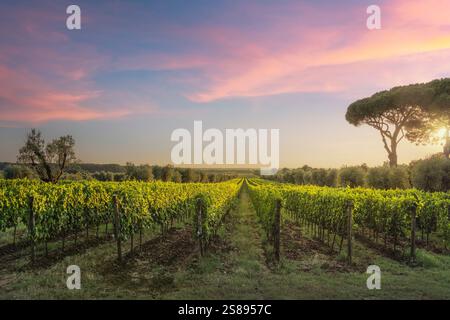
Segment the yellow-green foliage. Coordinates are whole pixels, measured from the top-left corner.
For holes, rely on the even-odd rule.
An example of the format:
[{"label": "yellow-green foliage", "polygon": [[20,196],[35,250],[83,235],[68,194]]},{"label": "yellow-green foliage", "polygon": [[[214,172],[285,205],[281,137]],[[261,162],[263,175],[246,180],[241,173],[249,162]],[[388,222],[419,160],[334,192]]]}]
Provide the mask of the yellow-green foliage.
[{"label": "yellow-green foliage", "polygon": [[64,233],[74,232],[82,228],[112,221],[115,208],[114,199],[116,199],[120,215],[120,236],[124,239],[141,228],[147,228],[157,225],[164,228],[173,220],[185,221],[195,210],[195,199],[200,193],[206,200],[207,208],[206,217],[207,232],[216,230],[223,216],[234,204],[242,184],[242,179],[231,180],[226,182],[210,184],[194,183],[185,184],[168,182],[103,182],[93,181],[71,182],[62,182],[58,184],[52,184],[24,179],[25,180],[0,180],[0,232],[15,226],[20,223],[27,224],[31,209],[35,217],[35,234],[36,240],[47,240]]},{"label": "yellow-green foliage", "polygon": [[319,226],[334,233],[341,234],[345,231],[347,205],[352,204],[354,227],[358,227],[370,229],[379,234],[395,238],[408,237],[410,233],[412,211],[416,210],[417,228],[428,234],[436,233],[442,241],[444,246],[450,243],[450,223],[449,219],[450,193],[432,193],[422,192],[414,189],[404,190],[378,190],[363,188],[336,188],[273,183],[256,179],[251,179],[248,184],[251,198],[257,212],[266,228],[270,228],[274,209],[275,198],[281,198],[284,210],[297,218]]}]

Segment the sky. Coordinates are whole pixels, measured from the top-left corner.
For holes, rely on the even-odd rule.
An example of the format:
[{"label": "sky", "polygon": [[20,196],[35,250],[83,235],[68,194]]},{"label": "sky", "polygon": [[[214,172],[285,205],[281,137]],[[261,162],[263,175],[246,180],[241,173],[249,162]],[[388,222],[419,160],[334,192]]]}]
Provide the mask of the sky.
[{"label": "sky", "polygon": [[[166,1],[39,1],[3,0],[0,4],[0,161],[14,161],[30,127],[40,129],[47,140],[69,133],[76,139],[76,154],[82,162],[168,164],[173,143],[169,140],[173,130],[184,127],[192,132],[194,120],[202,120],[204,128],[231,128],[280,129],[280,164],[284,167],[298,167],[306,164],[316,167],[337,167],[356,164],[381,165],[387,158],[378,131],[367,126],[355,127],[345,121],[345,112],[351,102],[393,86],[422,82],[450,76],[450,0],[416,0],[278,1],[258,0],[224,1],[218,0]],[[399,163],[406,163],[441,151],[441,146],[418,146],[402,141],[399,147]],[[373,3],[381,7],[381,30],[368,30],[366,8]],[[68,30],[66,9],[71,3],[81,7],[81,30]]]}]

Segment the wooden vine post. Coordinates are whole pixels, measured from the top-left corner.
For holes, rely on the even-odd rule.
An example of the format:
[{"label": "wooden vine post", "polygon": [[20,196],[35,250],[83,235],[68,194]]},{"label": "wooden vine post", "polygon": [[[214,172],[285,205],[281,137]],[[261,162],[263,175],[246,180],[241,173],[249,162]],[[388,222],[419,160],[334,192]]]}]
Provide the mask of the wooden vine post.
[{"label": "wooden vine post", "polygon": [[118,259],[119,263],[122,263],[122,250],[121,246],[120,227],[120,215],[118,203],[116,194],[113,196],[114,208],[114,235],[116,239],[117,243],[117,247]]},{"label": "wooden vine post", "polygon": [[16,244],[16,240],[17,228],[17,221],[14,225],[13,236],[13,246],[17,245]]},{"label": "wooden vine post", "polygon": [[203,199],[199,197],[196,202],[196,226],[197,228],[196,233],[199,243],[200,254],[203,258],[205,246],[204,241],[204,232],[203,227],[204,221],[204,206]]},{"label": "wooden vine post", "polygon": [[86,241],[90,240],[89,239],[89,213],[87,208],[85,208],[84,211],[85,218],[86,224],[85,228],[86,236]]},{"label": "wooden vine post", "polygon": [[411,233],[410,238],[411,242],[410,247],[411,245],[410,258],[410,262],[411,264],[415,264],[416,260],[416,221],[417,209],[417,205],[415,204],[414,203],[410,209],[411,211]]},{"label": "wooden vine post", "polygon": [[348,200],[347,205],[347,262],[350,266],[352,263],[352,251],[353,223],[353,202]]},{"label": "wooden vine post", "polygon": [[130,236],[131,244],[131,252],[133,252],[134,248],[134,230],[132,230],[132,232]]},{"label": "wooden vine post", "polygon": [[273,235],[274,253],[275,261],[278,262],[280,261],[280,234],[281,214],[281,200],[277,198],[275,205],[274,225],[273,226]]},{"label": "wooden vine post", "polygon": [[31,195],[29,201],[29,215],[28,228],[30,240],[31,252],[31,263],[34,264],[35,262],[35,219],[33,207],[34,199]]},{"label": "wooden vine post", "polygon": [[62,234],[62,245],[61,250],[64,254],[65,246],[65,241],[66,233],[65,229],[63,229]]},{"label": "wooden vine post", "polygon": [[139,229],[139,250],[143,249],[142,248],[142,222],[140,222]]}]

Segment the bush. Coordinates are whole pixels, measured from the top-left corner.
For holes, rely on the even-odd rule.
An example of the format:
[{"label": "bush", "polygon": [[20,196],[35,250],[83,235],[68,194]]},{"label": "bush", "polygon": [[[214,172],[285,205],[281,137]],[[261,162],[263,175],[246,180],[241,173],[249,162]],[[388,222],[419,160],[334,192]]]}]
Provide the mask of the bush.
[{"label": "bush", "polygon": [[94,178],[87,172],[77,172],[75,173],[64,173],[61,178],[61,180],[80,181],[88,180],[92,180]]},{"label": "bush", "polygon": [[200,176],[197,172],[190,168],[188,168],[181,171],[182,178],[182,182],[185,183],[195,182],[199,182],[200,178]]},{"label": "bush", "polygon": [[102,171],[101,172],[97,172],[93,174],[92,175],[93,178],[100,181],[114,181],[114,175],[112,172],[108,172]]},{"label": "bush", "polygon": [[314,184],[313,175],[312,177],[312,172],[310,171],[306,171],[304,174],[303,178],[304,184],[308,185],[312,185]]},{"label": "bush", "polygon": [[295,183],[293,171],[286,168],[283,168],[277,172],[275,179],[279,182],[290,183]]},{"label": "bush", "polygon": [[122,173],[117,173],[115,174],[114,175],[114,181],[116,182],[120,182],[125,181],[127,177],[126,174]]},{"label": "bush", "polygon": [[182,181],[182,176],[180,172],[178,171],[174,171],[172,178],[172,181],[177,183],[181,183]]},{"label": "bush", "polygon": [[370,168],[367,175],[367,186],[378,189],[394,189],[398,188],[401,189],[405,189],[410,187],[409,179],[409,175],[408,171],[406,167],[402,166],[391,168],[387,166],[380,167]]},{"label": "bush", "polygon": [[322,186],[326,186],[327,174],[328,173],[326,169],[313,169],[312,174],[312,180],[314,185]]},{"label": "bush", "polygon": [[208,183],[209,182],[208,177],[208,175],[204,172],[200,172],[200,182],[204,183]]},{"label": "bush", "polygon": [[368,186],[373,188],[380,189],[389,189],[390,187],[390,181],[389,176],[390,172],[389,167],[383,166],[382,167],[378,167],[370,168],[368,171],[367,178],[367,182]]},{"label": "bush", "polygon": [[152,167],[152,173],[155,180],[162,180],[163,168],[163,167],[156,165]]},{"label": "bush", "polygon": [[34,172],[29,168],[21,165],[8,165],[4,170],[4,178],[7,179],[18,179],[27,178],[31,179],[36,178],[36,176]]},{"label": "bush", "polygon": [[353,187],[364,186],[365,180],[365,171],[360,167],[345,167],[340,170],[339,176],[340,184],[340,185],[346,187],[346,186]]},{"label": "bush", "polygon": [[[128,179],[133,180],[144,181],[148,182],[153,180],[153,171],[151,166],[147,165],[141,165],[137,166],[132,163],[127,163],[126,168],[126,175]],[[165,181],[171,181],[171,176],[170,179]]]},{"label": "bush", "polygon": [[397,166],[399,167],[390,168],[389,180],[389,184],[391,189],[406,189],[411,187],[409,177],[409,171],[407,167],[405,166]]},{"label": "bush", "polygon": [[413,186],[416,188],[431,192],[436,191],[441,191],[445,192],[450,190],[450,160],[441,155],[436,155],[424,160],[420,160],[416,162],[412,166],[412,176],[411,178]]},{"label": "bush", "polygon": [[338,174],[338,170],[336,169],[329,169],[326,176],[325,185],[331,187],[335,187],[337,186]]},{"label": "bush", "polygon": [[293,179],[295,184],[303,185],[304,183],[304,177],[305,173],[303,169],[296,169],[295,171],[294,169],[293,175],[292,173]]}]

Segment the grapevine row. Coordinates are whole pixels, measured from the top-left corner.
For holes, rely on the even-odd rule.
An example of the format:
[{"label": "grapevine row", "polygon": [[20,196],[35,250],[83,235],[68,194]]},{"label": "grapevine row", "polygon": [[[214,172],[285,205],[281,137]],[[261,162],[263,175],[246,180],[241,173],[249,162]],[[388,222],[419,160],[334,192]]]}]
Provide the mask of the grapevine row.
[{"label": "grapevine row", "polygon": [[374,241],[384,240],[385,245],[389,242],[393,243],[395,251],[397,245],[403,239],[408,239],[411,235],[412,223],[419,233],[425,234],[427,239],[431,234],[435,234],[441,245],[446,248],[450,243],[450,193],[428,193],[415,190],[389,190],[385,191],[360,188],[353,189],[310,186],[302,186],[262,182],[256,179],[248,181],[248,187],[254,207],[265,229],[270,230],[273,224],[274,208],[277,199],[281,200],[284,212],[308,227],[322,240],[332,237],[332,247],[337,234],[341,239],[342,247],[342,239],[348,234],[348,207],[352,208],[352,228],[363,234],[370,234]]},{"label": "grapevine row", "polygon": [[88,231],[92,227],[115,222],[115,211],[119,214],[117,235],[124,241],[137,232],[150,228],[159,227],[163,231],[176,221],[189,222],[194,221],[194,214],[199,200],[204,205],[202,236],[207,242],[212,234],[216,231],[225,214],[235,205],[238,193],[242,184],[242,180],[231,180],[226,182],[206,184],[198,183],[146,182],[102,182],[94,181],[72,182],[64,182],[57,184],[50,184],[26,179],[22,180],[0,180],[0,232],[22,225],[29,226],[31,212],[33,217],[33,232],[28,228],[28,238],[34,242],[47,241],[83,230]]}]

